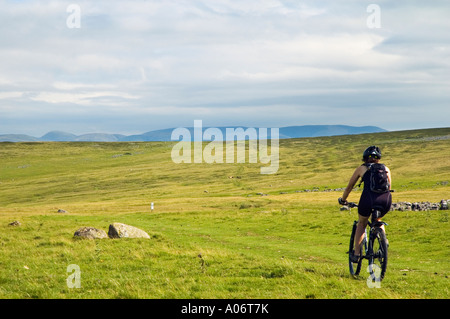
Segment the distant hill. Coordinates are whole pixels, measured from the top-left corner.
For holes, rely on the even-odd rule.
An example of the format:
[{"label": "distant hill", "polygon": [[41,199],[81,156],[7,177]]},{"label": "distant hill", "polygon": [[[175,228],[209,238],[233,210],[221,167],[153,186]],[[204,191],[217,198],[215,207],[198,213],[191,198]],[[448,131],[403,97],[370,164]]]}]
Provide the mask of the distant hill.
[{"label": "distant hill", "polygon": [[77,137],[77,136],[73,134],[60,131],[53,131],[49,132],[40,138],[39,140],[44,141],[74,141]]},{"label": "distant hill", "polygon": [[[339,135],[360,134],[366,133],[388,132],[380,127],[370,126],[357,127],[341,125],[305,125],[303,126],[297,126],[283,127],[279,129],[279,138],[282,139],[308,137],[331,136]],[[164,129],[147,132],[140,135],[133,135],[125,137],[122,141],[171,141],[171,135],[174,128],[170,129]],[[218,127],[225,140],[227,127]],[[188,126],[192,139],[194,135],[194,128]],[[266,131],[270,139],[270,128]],[[245,130],[249,127],[241,127]],[[203,130],[208,129],[205,126]],[[230,127],[234,129],[239,127]]]},{"label": "distant hill", "polygon": [[84,134],[76,137],[74,141],[86,141],[107,142],[113,142],[122,141],[122,139],[126,137],[125,135],[115,134],[95,133],[91,133],[89,134]]},{"label": "distant hill", "polygon": [[133,135],[127,136],[122,139],[124,141],[169,141],[171,140],[171,136],[173,129],[164,129],[160,130],[151,131],[138,135]]},{"label": "distant hill", "polygon": [[344,135],[361,134],[368,133],[387,132],[387,130],[374,126],[366,126],[358,127],[342,125],[306,125],[302,126],[292,126],[288,127],[280,128],[280,135],[286,136],[286,138],[312,137],[329,136]]},{"label": "distant hill", "polygon": [[41,140],[38,138],[27,135],[21,134],[3,134],[1,135],[0,136],[0,142],[37,142]]},{"label": "distant hill", "polygon": [[[59,131],[52,131],[39,138],[21,134],[8,134],[0,135],[0,142],[4,141],[13,142],[27,142],[50,141],[85,141],[108,142],[135,141],[171,141],[171,136],[174,128],[166,129],[156,130],[137,135],[129,135],[97,133],[84,134],[78,136],[70,133]],[[345,135],[369,133],[387,132],[387,130],[374,126],[363,126],[359,127],[342,125],[305,125],[301,126],[295,126],[283,127],[279,129],[279,139],[311,137]],[[219,127],[225,140],[227,127]],[[194,127],[187,127],[193,139]],[[270,129],[267,129],[268,136],[270,139]],[[203,127],[204,132],[208,127]],[[242,127],[245,131],[248,127]],[[239,128],[237,127],[229,127],[232,128]]]}]

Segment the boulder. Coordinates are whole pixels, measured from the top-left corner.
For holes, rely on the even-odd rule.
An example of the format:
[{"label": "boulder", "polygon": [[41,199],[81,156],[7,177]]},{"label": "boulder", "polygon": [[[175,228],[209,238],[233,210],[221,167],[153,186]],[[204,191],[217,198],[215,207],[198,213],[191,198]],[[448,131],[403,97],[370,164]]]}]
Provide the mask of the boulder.
[{"label": "boulder", "polygon": [[14,221],[8,224],[10,226],[19,226],[22,224],[20,222],[16,220],[17,221]]},{"label": "boulder", "polygon": [[120,223],[114,223],[109,226],[108,236],[111,238],[150,238],[150,236],[144,231],[136,227]]},{"label": "boulder", "polygon": [[424,202],[412,202],[414,203],[406,202],[402,202],[392,203],[391,208],[391,210],[396,211],[420,211],[441,210],[445,210],[449,209],[448,201],[446,200],[441,200],[440,203],[433,203],[428,201]]},{"label": "boulder", "polygon": [[78,237],[90,239],[97,239],[108,238],[108,237],[105,231],[91,227],[83,227],[79,229],[74,233],[74,237]]}]

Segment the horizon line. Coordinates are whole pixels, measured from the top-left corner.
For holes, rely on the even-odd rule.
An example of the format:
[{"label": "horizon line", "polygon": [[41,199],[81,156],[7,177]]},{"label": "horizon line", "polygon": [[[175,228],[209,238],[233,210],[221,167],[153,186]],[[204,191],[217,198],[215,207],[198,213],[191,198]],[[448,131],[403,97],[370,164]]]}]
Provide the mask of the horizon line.
[{"label": "horizon line", "polygon": [[[388,132],[393,131],[401,131],[403,130],[388,130],[382,127],[374,125],[363,125],[359,126],[343,124],[305,124],[303,125],[297,125],[275,126],[252,126],[236,125],[206,126],[202,126],[202,129],[215,128],[278,128],[301,127],[314,127],[312,126],[321,127],[331,126],[338,127],[340,126],[345,127],[358,128],[371,127],[380,129]],[[5,135],[24,135],[36,138],[41,138],[50,133],[61,133],[70,134],[79,137],[84,135],[95,134],[116,135],[129,136],[140,135],[151,132],[161,131],[168,130],[172,130],[178,128],[184,128],[193,129],[195,126],[179,126],[177,127],[170,127],[158,129],[151,130],[140,133],[108,133],[100,131],[94,131],[86,133],[76,134],[68,131],[58,130],[50,130],[42,135],[38,136],[25,133],[0,133],[0,136]],[[428,128],[417,128],[420,129],[424,129],[441,128],[439,127],[432,127]]]}]

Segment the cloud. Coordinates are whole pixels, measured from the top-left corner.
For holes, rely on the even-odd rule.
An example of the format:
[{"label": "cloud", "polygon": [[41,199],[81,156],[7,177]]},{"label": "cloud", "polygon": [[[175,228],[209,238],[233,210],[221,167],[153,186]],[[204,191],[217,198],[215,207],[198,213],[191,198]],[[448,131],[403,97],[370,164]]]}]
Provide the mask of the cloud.
[{"label": "cloud", "polygon": [[124,92],[110,91],[111,92],[100,91],[98,92],[64,93],[58,92],[41,92],[35,96],[30,100],[51,103],[71,103],[81,105],[93,105],[99,101],[106,100],[106,103],[113,106],[122,99],[138,99],[138,96],[134,96]]},{"label": "cloud", "polygon": [[3,99],[10,99],[22,97],[23,93],[24,92],[16,91],[10,91],[8,92],[0,92],[0,100]]},{"label": "cloud", "polygon": [[[203,119],[206,125],[253,125],[277,126],[309,124],[343,124],[376,125],[389,129],[403,129],[446,125],[444,119],[448,118],[450,51],[449,21],[446,15],[450,6],[445,0],[429,3],[418,1],[378,1],[381,11],[381,29],[370,29],[367,25],[367,5],[358,1],[291,1],[265,0],[233,1],[229,0],[179,1],[83,1],[75,2],[81,7],[81,28],[69,29],[66,24],[68,1],[3,1],[0,17],[0,130],[42,135],[63,121],[67,130],[78,133],[85,128],[85,122],[98,123],[97,127],[124,134],[189,124],[195,119]],[[129,130],[119,124],[122,118],[134,125]],[[391,112],[392,116],[378,115]]]}]

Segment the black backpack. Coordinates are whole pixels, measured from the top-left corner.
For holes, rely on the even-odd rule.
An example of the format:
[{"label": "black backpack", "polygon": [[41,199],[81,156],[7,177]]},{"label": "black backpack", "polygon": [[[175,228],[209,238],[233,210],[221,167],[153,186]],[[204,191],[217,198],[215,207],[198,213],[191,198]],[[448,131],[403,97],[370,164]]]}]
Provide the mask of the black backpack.
[{"label": "black backpack", "polygon": [[367,164],[368,170],[365,174],[371,174],[369,179],[370,183],[369,188],[372,192],[377,193],[384,193],[389,192],[390,186],[388,177],[388,173],[385,165],[380,163],[371,163]]}]

